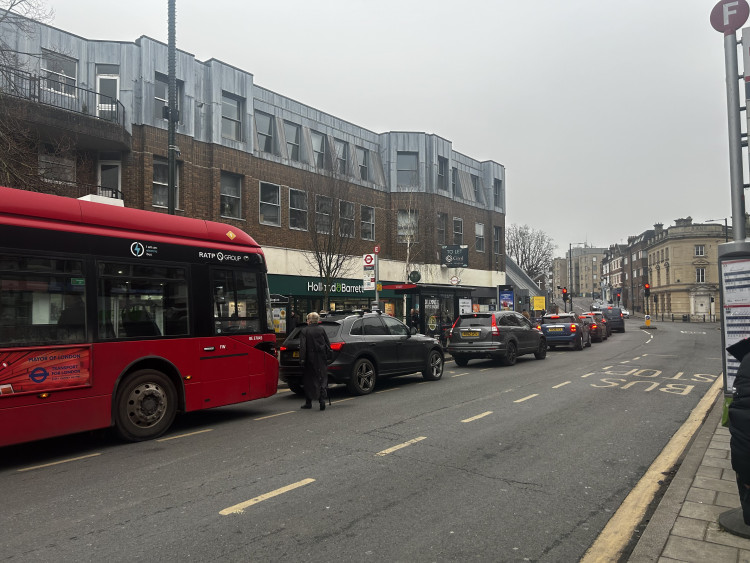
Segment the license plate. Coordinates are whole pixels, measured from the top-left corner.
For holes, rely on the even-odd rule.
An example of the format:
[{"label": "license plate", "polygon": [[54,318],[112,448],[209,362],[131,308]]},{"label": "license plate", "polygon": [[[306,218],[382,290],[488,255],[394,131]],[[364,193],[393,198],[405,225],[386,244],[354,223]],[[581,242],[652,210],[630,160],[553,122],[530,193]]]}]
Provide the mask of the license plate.
[{"label": "license plate", "polygon": [[462,333],[462,336],[467,337],[478,337],[480,333],[477,331],[466,331]]},{"label": "license plate", "polygon": [[560,327],[550,327],[552,328],[548,328],[548,332],[562,332],[564,328]]},{"label": "license plate", "polygon": [[292,353],[292,357],[295,358],[299,358],[299,351],[293,351]]}]

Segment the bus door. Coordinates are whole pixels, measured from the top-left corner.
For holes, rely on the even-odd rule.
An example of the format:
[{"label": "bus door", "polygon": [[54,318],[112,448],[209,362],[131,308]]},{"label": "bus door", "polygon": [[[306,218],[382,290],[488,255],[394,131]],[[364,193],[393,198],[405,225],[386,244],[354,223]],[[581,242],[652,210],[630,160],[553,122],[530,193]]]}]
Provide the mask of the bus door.
[{"label": "bus door", "polygon": [[266,364],[266,353],[255,346],[263,339],[262,332],[265,328],[258,313],[266,311],[262,302],[264,294],[259,283],[259,273],[241,269],[213,268],[211,273],[212,327],[212,336],[199,338],[201,398],[201,407],[215,406],[269,396],[265,374],[269,368]]}]

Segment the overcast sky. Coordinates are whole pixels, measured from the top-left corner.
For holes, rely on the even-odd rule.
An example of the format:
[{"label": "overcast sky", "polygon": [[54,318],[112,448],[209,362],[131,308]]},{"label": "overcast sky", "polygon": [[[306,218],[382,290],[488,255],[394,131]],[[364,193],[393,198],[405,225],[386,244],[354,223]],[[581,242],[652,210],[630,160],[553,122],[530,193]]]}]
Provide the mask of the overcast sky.
[{"label": "overcast sky", "polygon": [[[177,0],[177,46],[204,61],[213,57],[252,73],[259,85],[376,132],[422,131],[443,137],[453,142],[453,149],[479,160],[493,160],[506,166],[507,224],[527,224],[550,235],[557,245],[556,255],[581,242],[605,247],[650,228],[658,221],[670,226],[675,218],[692,216],[695,221],[731,217],[723,37],[710,26],[709,16],[716,0],[371,0],[284,0],[249,2],[234,0]],[[124,4],[107,4],[97,0],[47,0],[56,13],[52,25],[90,39],[133,41],[143,34],[167,43],[167,0],[129,0]]]}]

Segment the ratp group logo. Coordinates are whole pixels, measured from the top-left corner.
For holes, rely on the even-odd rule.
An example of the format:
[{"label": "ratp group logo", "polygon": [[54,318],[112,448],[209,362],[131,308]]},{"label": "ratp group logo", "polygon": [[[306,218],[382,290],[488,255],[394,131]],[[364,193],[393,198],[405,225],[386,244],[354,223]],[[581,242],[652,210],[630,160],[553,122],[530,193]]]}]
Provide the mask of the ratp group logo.
[{"label": "ratp group logo", "polygon": [[130,247],[130,250],[132,254],[136,257],[141,257],[144,255],[145,251],[145,247],[142,243],[138,242],[133,242]]}]

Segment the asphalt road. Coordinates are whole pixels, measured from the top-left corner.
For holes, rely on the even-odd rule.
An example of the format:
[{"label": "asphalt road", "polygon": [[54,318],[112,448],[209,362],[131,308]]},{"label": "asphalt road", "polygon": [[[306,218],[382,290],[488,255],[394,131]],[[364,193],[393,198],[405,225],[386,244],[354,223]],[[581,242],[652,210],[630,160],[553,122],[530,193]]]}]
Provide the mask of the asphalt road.
[{"label": "asphalt road", "polygon": [[641,320],[627,320],[627,331],[582,351],[555,350],[543,362],[526,355],[510,368],[484,359],[460,368],[449,362],[441,382],[425,382],[417,375],[380,382],[379,391],[367,397],[350,398],[342,387],[333,389],[333,405],[324,412],[298,409],[302,401],[287,391],[265,400],[183,416],[162,440],[123,445],[102,431],[0,449],[0,560],[17,561],[469,561],[579,561],[624,499],[721,372],[720,335],[717,324],[657,323],[658,330],[640,331]]}]

